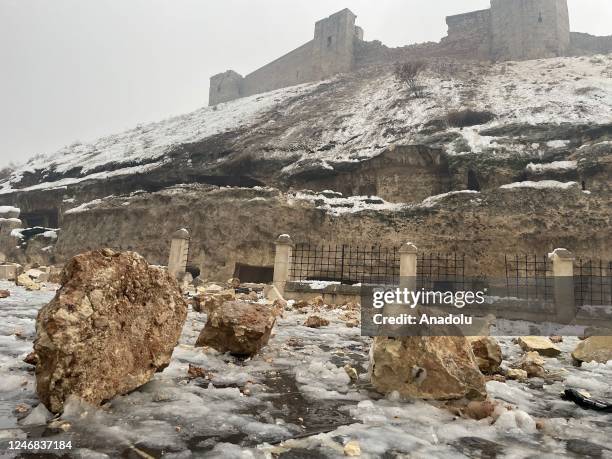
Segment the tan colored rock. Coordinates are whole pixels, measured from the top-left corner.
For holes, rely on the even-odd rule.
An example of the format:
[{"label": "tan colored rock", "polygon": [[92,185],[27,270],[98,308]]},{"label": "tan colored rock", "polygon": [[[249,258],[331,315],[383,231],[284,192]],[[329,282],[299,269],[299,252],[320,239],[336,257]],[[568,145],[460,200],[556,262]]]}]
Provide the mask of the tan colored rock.
[{"label": "tan colored rock", "polygon": [[293,308],[296,309],[300,310],[303,309],[308,308],[309,304],[306,300],[299,300],[295,302],[294,301]]},{"label": "tan colored rock", "polygon": [[325,304],[324,300],[322,296],[317,296],[312,300],[312,304],[317,307],[323,307]]},{"label": "tan colored rock", "polygon": [[77,255],[67,264],[62,274],[62,286],[53,300],[39,311],[36,324],[37,336],[33,347],[38,359],[36,367],[37,392],[40,399],[53,412],[60,412],[66,399],[72,394],[94,405],[133,390],[148,382],[156,372],[163,370],[169,363],[187,315],[187,306],[176,283],[164,269],[148,265],[145,259],[133,252],[119,253],[106,249]]},{"label": "tan colored rock", "polygon": [[563,338],[562,336],[554,335],[552,336],[550,336],[549,339],[550,339],[552,343],[556,344],[561,343],[563,342]]},{"label": "tan colored rock", "polygon": [[502,354],[500,345],[495,339],[489,336],[482,336],[480,337],[467,337],[476,358],[476,360],[481,371],[485,374],[492,374],[498,371],[502,361]]},{"label": "tan colored rock", "polygon": [[542,378],[546,376],[546,372],[544,368],[545,361],[538,352],[532,351],[523,355],[520,360],[516,363],[517,368],[524,370],[527,373],[528,377],[542,377]]},{"label": "tan colored rock", "polygon": [[578,343],[577,347],[572,353],[572,357],[579,362],[586,362],[595,361],[601,363],[605,363],[612,360],[612,336],[592,336]]},{"label": "tan colored rock", "polygon": [[227,282],[228,286],[235,289],[239,287],[241,283],[239,278],[233,277],[234,278],[230,278]]},{"label": "tan colored rock", "polygon": [[439,400],[448,400],[465,398],[472,399],[486,399],[485,379],[479,369],[470,345],[465,337],[442,337],[410,337],[398,338],[376,337],[372,346],[370,368],[371,382],[378,391],[385,394],[395,391],[406,397]]},{"label": "tan colored rock", "polygon": [[524,336],[517,339],[518,343],[523,350],[531,352],[532,351],[538,352],[540,355],[548,357],[554,357],[560,354],[561,350],[547,337],[535,336]]},{"label": "tan colored rock", "polygon": [[30,291],[34,291],[41,290],[41,285],[37,283],[33,280],[27,274],[23,273],[23,274],[19,275],[16,281],[16,285],[23,287],[27,290]]},{"label": "tan colored rock", "polygon": [[513,380],[523,381],[528,379],[528,374],[526,370],[520,369],[511,368],[507,370],[506,375],[507,378]]},{"label": "tan colored rock", "polygon": [[35,352],[30,352],[23,360],[23,362],[29,365],[36,366],[38,362],[38,358]]},{"label": "tan colored rock", "polygon": [[249,356],[255,355],[267,343],[276,320],[276,316],[272,307],[268,305],[235,301],[224,302],[221,308],[215,310],[209,314],[207,322],[197,339],[196,346],[209,346],[221,352],[229,352],[234,355]]},{"label": "tan colored rock", "polygon": [[198,312],[204,312],[209,314],[221,307],[224,302],[235,300],[236,296],[233,290],[225,290],[218,293],[210,294],[207,292],[194,296],[194,300],[193,309]]},{"label": "tan colored rock", "polygon": [[7,298],[11,296],[11,294],[9,290],[0,290],[0,299],[2,299]]},{"label": "tan colored rock", "polygon": [[326,319],[319,316],[313,315],[308,317],[304,324],[306,327],[313,328],[318,328],[329,325],[329,321]]},{"label": "tan colored rock", "polygon": [[361,456],[361,450],[359,442],[355,440],[350,441],[345,444],[344,448],[344,455],[350,457],[356,457]]}]

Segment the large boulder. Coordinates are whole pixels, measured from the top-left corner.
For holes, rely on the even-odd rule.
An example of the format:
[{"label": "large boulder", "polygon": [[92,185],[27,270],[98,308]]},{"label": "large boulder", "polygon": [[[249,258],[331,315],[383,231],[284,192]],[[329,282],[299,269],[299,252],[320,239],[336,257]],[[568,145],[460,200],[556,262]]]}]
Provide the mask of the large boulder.
[{"label": "large boulder", "polygon": [[376,337],[372,346],[370,368],[371,382],[379,392],[386,394],[396,391],[401,395],[406,397],[435,400],[470,399],[486,399],[485,379],[479,369],[470,345],[465,337],[433,336],[431,337],[410,337],[398,338]]},{"label": "large boulder", "polygon": [[244,356],[253,356],[267,343],[276,320],[275,310],[269,305],[236,301],[228,301],[208,315],[207,323],[197,339],[196,346],[209,346],[221,352],[228,352],[235,355]]},{"label": "large boulder", "polygon": [[117,395],[129,392],[148,382],[156,372],[163,370],[169,363],[187,315],[187,307],[176,282],[163,268],[148,265],[144,258],[133,252],[119,253],[106,249],[78,255],[68,263],[62,273],[62,285],[53,300],[39,311],[36,323],[37,336],[34,345],[37,360],[36,375],[38,396],[51,411],[60,412],[68,396],[75,395],[95,406]]},{"label": "large boulder", "polygon": [[482,373],[489,374],[495,373],[499,370],[502,360],[502,352],[499,343],[493,338],[489,336],[479,336],[477,337],[467,337],[476,358],[477,363]]},{"label": "large boulder", "polygon": [[591,336],[583,341],[579,342],[576,348],[572,353],[572,357],[579,362],[588,362],[595,361],[601,363],[605,363],[612,360],[612,336]]}]

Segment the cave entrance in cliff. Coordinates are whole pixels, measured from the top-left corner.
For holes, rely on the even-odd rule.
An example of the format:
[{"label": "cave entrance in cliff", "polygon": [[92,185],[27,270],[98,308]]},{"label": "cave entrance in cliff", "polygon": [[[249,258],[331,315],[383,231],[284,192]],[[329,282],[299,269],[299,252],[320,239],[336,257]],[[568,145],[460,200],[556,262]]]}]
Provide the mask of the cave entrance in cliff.
[{"label": "cave entrance in cliff", "polygon": [[44,210],[28,212],[22,212],[20,217],[26,227],[32,228],[34,227],[55,228],[59,228],[59,211],[56,209],[47,209],[49,210]]},{"label": "cave entrance in cliff", "polygon": [[468,190],[476,191],[480,191],[481,190],[481,186],[478,179],[477,175],[475,171],[471,169],[468,170],[467,179],[467,186]]},{"label": "cave entrance in cliff", "polygon": [[269,283],[273,281],[274,268],[267,266],[257,266],[240,263],[235,263],[234,277],[239,278],[241,282],[256,283]]}]

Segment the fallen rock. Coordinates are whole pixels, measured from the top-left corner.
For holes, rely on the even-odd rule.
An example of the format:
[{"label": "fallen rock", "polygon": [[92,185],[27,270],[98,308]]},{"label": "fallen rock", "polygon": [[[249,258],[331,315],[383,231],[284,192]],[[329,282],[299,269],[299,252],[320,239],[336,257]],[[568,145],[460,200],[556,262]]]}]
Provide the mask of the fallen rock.
[{"label": "fallen rock", "polygon": [[468,403],[466,407],[462,410],[462,414],[466,417],[471,419],[478,420],[484,419],[492,416],[496,408],[496,404],[490,400],[479,401],[473,400]]},{"label": "fallen rock", "polygon": [[526,370],[514,368],[511,368],[506,371],[506,378],[513,380],[524,381],[528,379],[528,374]]},{"label": "fallen rock", "polygon": [[563,342],[563,338],[562,336],[554,335],[552,336],[551,336],[548,338],[552,341],[550,342],[557,344]]},{"label": "fallen rock", "polygon": [[601,363],[605,363],[612,360],[612,336],[591,336],[580,342],[578,344],[576,348],[572,353],[572,357],[579,362],[588,362],[595,361]]},{"label": "fallen rock", "polygon": [[30,291],[34,291],[41,290],[41,285],[37,283],[33,280],[27,274],[23,273],[18,276],[16,281],[16,285],[19,286],[23,287],[27,290]]},{"label": "fallen rock", "polygon": [[11,296],[11,294],[9,290],[0,290],[0,299],[2,299],[7,298]]},{"label": "fallen rock", "polygon": [[495,339],[489,336],[482,336],[480,337],[467,337],[476,358],[479,367],[482,373],[487,374],[492,374],[498,371],[502,361],[502,354],[500,345]]},{"label": "fallen rock", "polygon": [[312,300],[312,304],[317,307],[323,307],[325,304],[324,300],[322,296],[317,296]]},{"label": "fallen rock", "polygon": [[539,353],[534,351],[530,351],[523,355],[520,360],[516,363],[517,368],[524,370],[527,374],[528,377],[542,377],[542,378],[546,376],[546,372],[543,366],[545,364],[545,360],[541,357]]},{"label": "fallen rock", "polygon": [[37,354],[33,351],[32,350],[23,360],[23,362],[29,365],[36,366],[38,362],[38,358]]},{"label": "fallen rock", "polygon": [[225,301],[233,301],[236,297],[233,290],[225,290],[218,293],[213,293],[211,294],[207,291],[194,297],[193,309],[198,312],[205,312],[209,314],[221,307]]},{"label": "fallen rock", "polygon": [[227,282],[228,286],[235,289],[239,287],[241,282],[239,278],[233,277],[235,278],[230,278]]},{"label": "fallen rock", "polygon": [[303,324],[307,327],[312,328],[320,328],[320,327],[329,325],[329,321],[326,319],[319,316],[312,315],[314,316],[309,316],[305,323]]},{"label": "fallen rock", "polygon": [[547,337],[533,336],[524,336],[517,339],[518,343],[522,349],[529,352],[534,351],[539,353],[540,355],[548,357],[554,357],[560,354],[561,350]]},{"label": "fallen rock", "polygon": [[344,452],[345,456],[352,457],[356,457],[361,455],[361,450],[360,445],[358,441],[353,440],[348,442],[347,442],[345,446],[344,447]]},{"label": "fallen rock", "polygon": [[189,378],[195,379],[197,378],[212,379],[213,374],[210,372],[200,367],[190,364],[189,364],[187,373]]},{"label": "fallen rock", "polygon": [[293,304],[293,308],[299,310],[307,308],[309,305],[309,303],[305,300],[298,300],[300,301],[295,301]]},{"label": "fallen rock", "polygon": [[210,313],[206,324],[197,339],[196,346],[209,346],[221,352],[229,352],[234,355],[245,356],[253,356],[267,343],[276,320],[276,316],[272,307],[267,305],[237,301],[227,301],[219,308]]},{"label": "fallen rock", "polygon": [[149,265],[144,258],[133,252],[119,253],[107,249],[85,253],[74,257],[66,266],[62,274],[62,285],[53,300],[39,311],[36,323],[37,338],[33,347],[39,362],[36,366],[37,392],[40,399],[53,413],[61,412],[68,396],[75,396],[93,405],[133,390],[148,382],[156,372],[163,370],[169,363],[187,315],[187,307],[177,283],[164,269]]},{"label": "fallen rock", "polygon": [[486,399],[485,379],[479,369],[470,345],[465,337],[439,336],[441,337],[408,337],[400,338],[376,337],[372,346],[370,368],[371,382],[379,392],[386,394],[396,391],[404,397],[438,400],[448,400],[465,398],[472,399]]}]

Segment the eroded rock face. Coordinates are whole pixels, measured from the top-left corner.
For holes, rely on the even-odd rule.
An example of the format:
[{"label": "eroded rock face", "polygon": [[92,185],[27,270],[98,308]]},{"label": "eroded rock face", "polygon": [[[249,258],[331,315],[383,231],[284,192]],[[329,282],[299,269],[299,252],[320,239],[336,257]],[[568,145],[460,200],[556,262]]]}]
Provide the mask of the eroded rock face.
[{"label": "eroded rock face", "polygon": [[572,357],[579,362],[588,362],[595,361],[601,363],[605,363],[612,360],[612,336],[592,336],[583,341],[580,342],[572,353]]},{"label": "eroded rock face", "polygon": [[227,301],[219,308],[211,312],[208,317],[207,323],[197,339],[196,346],[209,346],[221,352],[229,352],[234,355],[247,356],[255,355],[268,341],[276,319],[275,311],[271,306],[240,301]]},{"label": "eroded rock face", "polygon": [[486,374],[492,374],[498,371],[502,361],[502,354],[500,345],[494,338],[486,336],[479,337],[467,337],[470,343],[480,370]]},{"label": "eroded rock face", "polygon": [[107,249],[78,255],[69,262],[62,273],[62,286],[53,300],[39,311],[36,324],[37,336],[33,347],[37,358],[36,375],[38,397],[52,412],[60,412],[68,396],[75,395],[94,405],[135,389],[149,381],[155,372],[163,370],[169,363],[187,315],[187,306],[176,283],[164,269],[148,265],[145,259],[133,252],[119,253]]},{"label": "eroded rock face", "polygon": [[486,393],[484,377],[480,371],[469,343],[465,337],[443,337],[411,337],[399,338],[375,337],[371,353],[370,374],[372,383],[377,390],[385,394],[395,391],[406,397],[437,400],[468,399],[486,399]]}]

